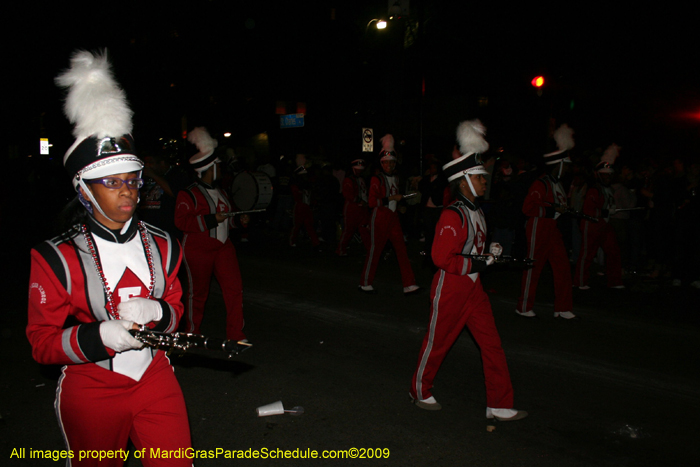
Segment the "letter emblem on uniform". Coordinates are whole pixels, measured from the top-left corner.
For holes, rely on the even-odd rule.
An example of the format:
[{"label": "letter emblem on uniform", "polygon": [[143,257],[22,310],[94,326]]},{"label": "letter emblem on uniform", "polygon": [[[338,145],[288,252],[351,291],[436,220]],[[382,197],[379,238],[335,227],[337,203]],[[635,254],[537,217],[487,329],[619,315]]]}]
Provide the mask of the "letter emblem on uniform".
[{"label": "letter emblem on uniform", "polygon": [[137,286],[135,287],[126,287],[118,289],[118,294],[120,298],[120,302],[124,302],[128,301],[131,297],[139,296],[141,292],[141,286]]}]

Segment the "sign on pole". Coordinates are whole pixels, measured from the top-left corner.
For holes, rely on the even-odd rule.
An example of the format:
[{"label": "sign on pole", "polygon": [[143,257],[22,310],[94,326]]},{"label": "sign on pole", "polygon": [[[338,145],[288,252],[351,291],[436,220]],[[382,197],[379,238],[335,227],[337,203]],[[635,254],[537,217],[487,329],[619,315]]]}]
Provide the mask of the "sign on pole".
[{"label": "sign on pole", "polygon": [[48,155],[49,153],[49,142],[48,138],[40,138],[40,154],[43,155]]},{"label": "sign on pole", "polygon": [[374,152],[373,145],[373,128],[362,128],[362,152]]}]

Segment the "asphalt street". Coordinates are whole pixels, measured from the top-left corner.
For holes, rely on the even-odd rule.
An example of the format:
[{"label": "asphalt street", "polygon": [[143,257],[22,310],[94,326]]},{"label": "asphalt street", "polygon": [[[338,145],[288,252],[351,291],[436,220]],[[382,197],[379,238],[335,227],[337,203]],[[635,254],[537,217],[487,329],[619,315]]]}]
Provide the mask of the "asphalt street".
[{"label": "asphalt street", "polygon": [[[258,465],[299,466],[365,465],[370,466],[456,465],[473,466],[690,466],[700,459],[696,422],[700,415],[698,291],[637,278],[627,279],[627,290],[606,290],[603,277],[595,276],[591,291],[574,291],[576,323],[553,319],[551,271],[545,269],[534,308],[540,319],[528,320],[514,314],[522,274],[515,269],[492,267],[483,277],[507,357],[515,391],[516,407],[531,413],[523,421],[497,424],[495,431],[487,432],[485,390],[478,349],[466,330],[453,347],[436,378],[434,392],[442,411],[423,411],[410,403],[408,391],[428,319],[431,272],[421,268],[420,241],[409,241],[409,250],[422,293],[404,298],[396,259],[392,256],[381,262],[375,283],[378,293],[370,297],[357,291],[363,259],[361,245],[353,243],[350,257],[338,258],[329,251],[317,252],[303,244],[292,250],[281,240],[254,231],[249,243],[236,244],[243,278],[246,332],[254,348],[230,360],[222,352],[198,351],[171,357],[187,403],[194,449],[222,453],[214,459],[195,459],[196,466]],[[53,407],[58,369],[34,363],[25,334],[29,251],[20,248],[3,254],[4,304],[0,322],[3,363],[0,405],[0,464],[14,466],[57,465],[55,461],[11,457],[13,449],[64,450]],[[224,338],[224,316],[221,292],[214,282],[201,333]],[[305,413],[257,417],[255,408],[280,400],[287,410],[301,405]],[[227,459],[232,454],[270,458]],[[131,451],[128,467],[141,466]],[[298,458],[316,450],[318,459]]]}]

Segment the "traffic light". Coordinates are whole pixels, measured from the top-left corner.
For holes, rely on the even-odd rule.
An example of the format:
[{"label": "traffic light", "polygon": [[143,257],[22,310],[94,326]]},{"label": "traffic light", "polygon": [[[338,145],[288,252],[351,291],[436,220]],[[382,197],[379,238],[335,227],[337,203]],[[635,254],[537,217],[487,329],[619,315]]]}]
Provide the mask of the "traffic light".
[{"label": "traffic light", "polygon": [[537,88],[541,88],[544,84],[544,77],[542,76],[536,76],[531,82],[532,86],[533,86]]}]

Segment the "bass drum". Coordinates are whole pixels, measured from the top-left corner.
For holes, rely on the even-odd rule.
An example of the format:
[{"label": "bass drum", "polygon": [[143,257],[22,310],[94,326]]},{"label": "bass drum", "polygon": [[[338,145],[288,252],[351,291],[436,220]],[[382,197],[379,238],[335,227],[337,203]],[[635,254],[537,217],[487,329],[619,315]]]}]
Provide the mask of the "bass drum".
[{"label": "bass drum", "polygon": [[262,172],[241,172],[235,176],[231,188],[232,198],[236,206],[242,211],[265,209],[271,203],[273,192],[272,184],[268,175]]}]

